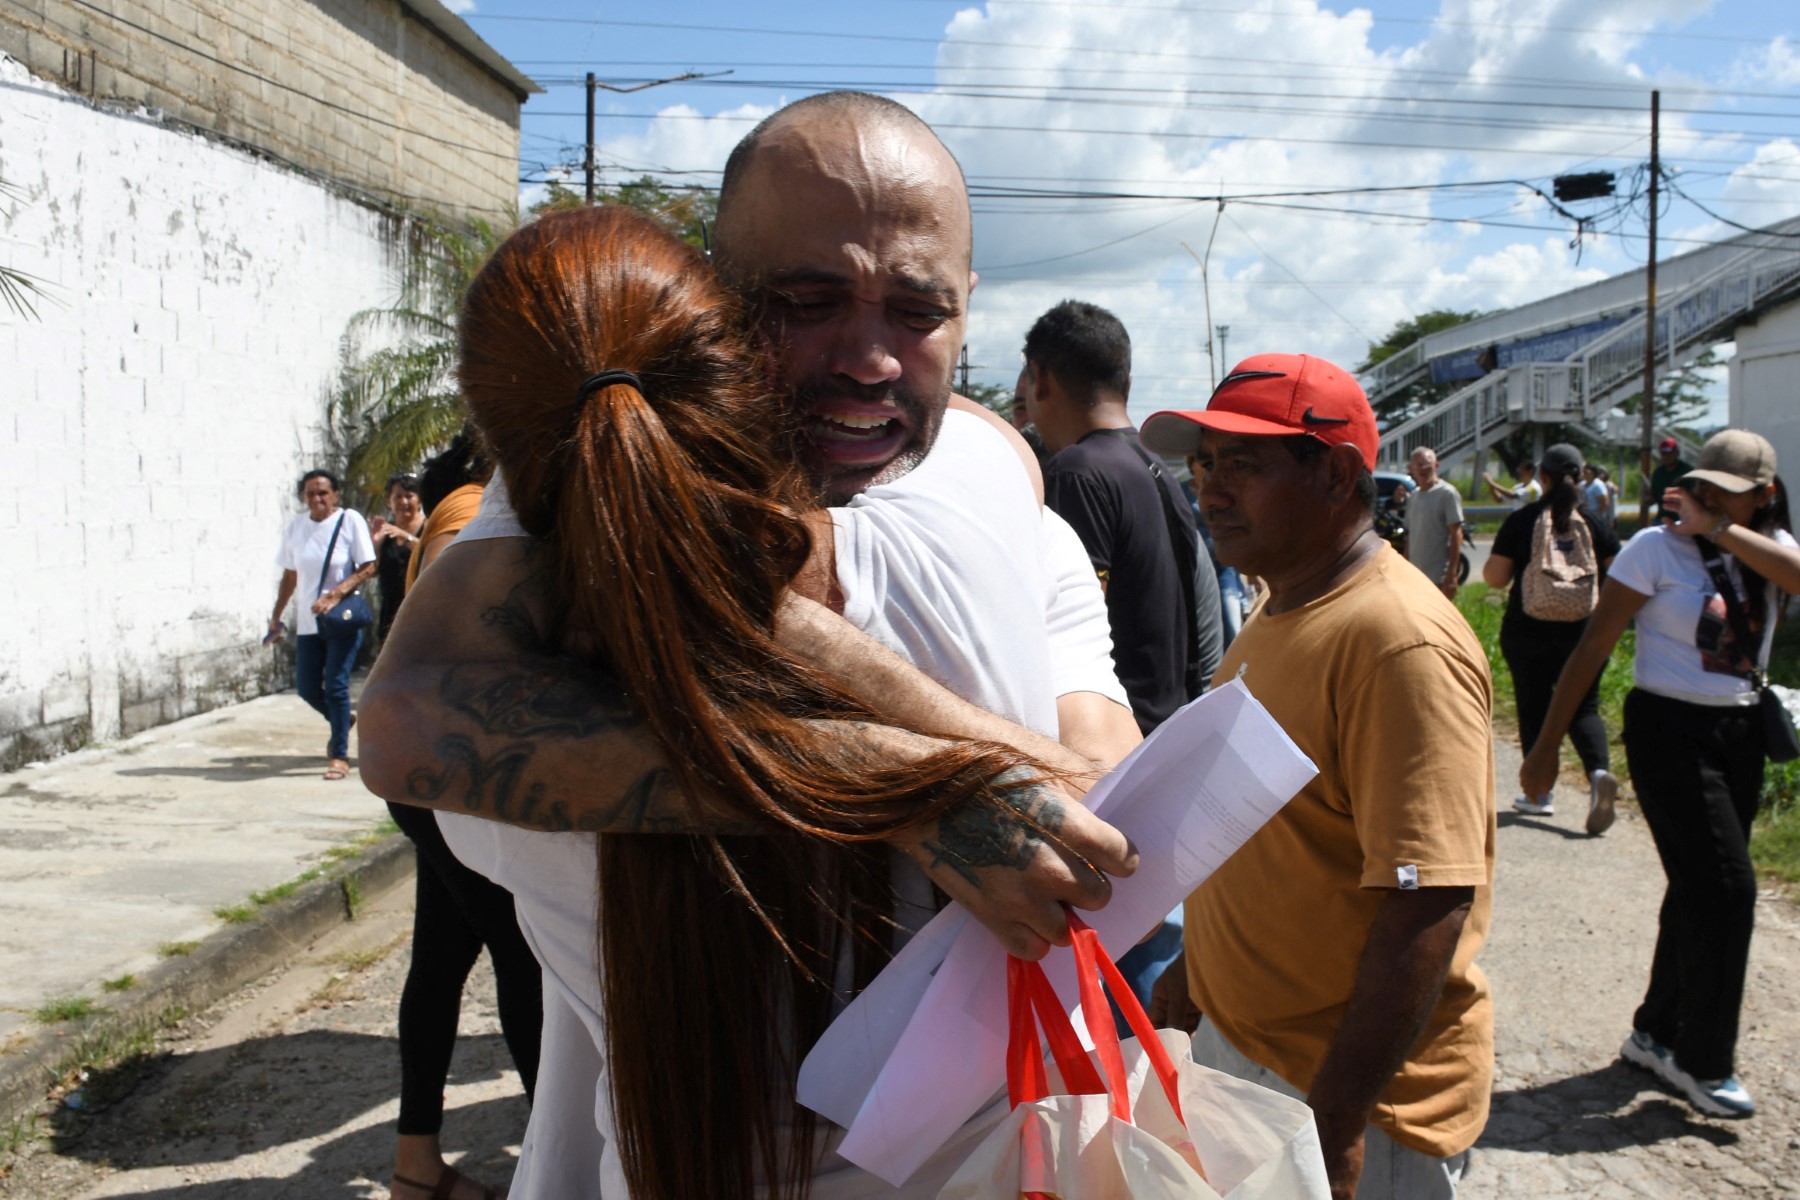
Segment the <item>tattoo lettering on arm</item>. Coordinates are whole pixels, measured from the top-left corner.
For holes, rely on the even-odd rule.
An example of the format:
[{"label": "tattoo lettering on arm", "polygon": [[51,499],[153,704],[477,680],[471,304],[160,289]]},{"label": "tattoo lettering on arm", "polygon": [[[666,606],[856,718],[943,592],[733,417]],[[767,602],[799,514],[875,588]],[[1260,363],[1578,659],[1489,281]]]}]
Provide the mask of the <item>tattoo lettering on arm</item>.
[{"label": "tattoo lettering on arm", "polygon": [[536,750],[529,742],[514,743],[484,757],[470,738],[454,734],[441,737],[435,746],[442,769],[420,767],[407,776],[407,792],[418,802],[434,806],[461,781],[460,805],[469,814],[486,814],[508,823],[550,831],[565,831],[575,828],[564,802],[548,800],[543,783],[525,779],[525,770]]},{"label": "tattoo lettering on arm", "polygon": [[612,729],[637,725],[639,719],[622,687],[610,677],[564,660],[540,665],[459,664],[446,671],[439,690],[447,703],[475,720],[485,732],[506,737],[587,737]]},{"label": "tattoo lettering on arm", "polygon": [[939,820],[935,839],[922,843],[934,855],[930,867],[948,866],[973,886],[980,887],[979,869],[1002,867],[1023,871],[1029,866],[1039,847],[1056,837],[1066,820],[1063,801],[1051,787],[1035,783],[1006,790],[997,806],[960,805]]},{"label": "tattoo lettering on arm", "polygon": [[407,792],[414,801],[430,807],[451,807],[440,803],[447,795],[465,812],[544,832],[582,832],[616,834],[737,835],[767,832],[754,821],[734,815],[701,812],[682,794],[670,769],[658,767],[641,775],[609,809],[575,814],[566,800],[550,798],[547,785],[527,772],[537,750],[531,742],[512,742],[485,756],[470,737],[454,734],[440,738],[435,747],[441,766],[416,768],[407,778]]}]

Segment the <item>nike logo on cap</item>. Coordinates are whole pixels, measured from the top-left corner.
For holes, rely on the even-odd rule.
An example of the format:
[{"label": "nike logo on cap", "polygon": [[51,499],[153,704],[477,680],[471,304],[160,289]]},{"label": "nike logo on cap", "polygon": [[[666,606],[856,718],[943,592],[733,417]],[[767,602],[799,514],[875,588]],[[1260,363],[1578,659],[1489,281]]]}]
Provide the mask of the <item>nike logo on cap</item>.
[{"label": "nike logo on cap", "polygon": [[1286,377],[1286,373],[1280,371],[1249,370],[1233,372],[1222,379],[1214,390],[1215,395],[1229,385],[1235,383],[1261,379]]},{"label": "nike logo on cap", "polygon": [[1310,405],[1301,418],[1303,423],[1309,425],[1341,425],[1350,423],[1350,418],[1333,418],[1316,415],[1313,409]]}]

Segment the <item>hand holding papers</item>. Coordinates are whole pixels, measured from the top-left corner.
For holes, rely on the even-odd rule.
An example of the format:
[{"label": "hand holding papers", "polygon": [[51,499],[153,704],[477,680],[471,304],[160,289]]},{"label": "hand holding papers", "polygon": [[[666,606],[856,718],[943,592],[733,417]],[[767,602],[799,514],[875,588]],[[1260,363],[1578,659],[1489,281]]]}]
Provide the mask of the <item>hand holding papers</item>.
[{"label": "hand holding papers", "polygon": [[[954,904],[929,923],[829,1028],[801,1066],[800,1102],[849,1131],[838,1152],[897,1187],[997,1094],[1003,1083],[1008,1029],[1004,991],[1005,952],[993,936]],[[1107,947],[1127,948],[1148,932],[1314,776],[1317,770],[1236,680],[1179,711],[1089,792],[1086,804],[1133,840],[1142,856],[1135,876],[1115,882],[1112,902],[1086,918]],[[1078,1005],[1073,965],[1067,952],[1055,951],[1044,964],[1058,994],[1072,1012]]]}]

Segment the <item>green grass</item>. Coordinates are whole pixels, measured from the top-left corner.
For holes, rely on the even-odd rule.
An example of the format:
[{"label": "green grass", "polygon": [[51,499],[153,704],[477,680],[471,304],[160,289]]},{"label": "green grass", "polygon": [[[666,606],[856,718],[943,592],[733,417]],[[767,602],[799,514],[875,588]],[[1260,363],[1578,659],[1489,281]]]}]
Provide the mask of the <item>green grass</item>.
[{"label": "green grass", "polygon": [[201,944],[197,941],[173,941],[158,944],[157,952],[162,958],[184,957],[192,954]]},{"label": "green grass", "polygon": [[232,925],[247,923],[255,919],[257,915],[257,909],[251,905],[224,905],[215,908],[214,915],[227,924]]},{"label": "green grass", "polygon": [[260,907],[269,905],[289,897],[307,883],[324,875],[324,868],[316,867],[308,870],[293,879],[263,891],[253,892],[250,898],[253,903]]},{"label": "green grass", "polygon": [[135,975],[130,972],[117,978],[103,981],[101,986],[104,991],[110,993],[119,993],[127,991],[133,988],[137,981]]},{"label": "green grass", "polygon": [[51,998],[34,1011],[34,1017],[40,1024],[53,1024],[81,1020],[102,1010],[93,998],[78,996]]},{"label": "green grass", "polygon": [[359,883],[354,877],[346,876],[339,881],[346,912],[350,920],[356,920],[360,915],[365,899]]},{"label": "green grass", "polygon": [[[1790,885],[1800,887],[1800,766],[1798,762],[1765,767],[1763,805],[1752,831],[1751,856],[1761,873]],[[1517,739],[1517,715],[1510,674],[1499,648],[1499,629],[1504,610],[1504,595],[1480,583],[1460,588],[1456,602],[1487,652],[1494,683],[1496,736]],[[1600,684],[1600,713],[1607,729],[1615,770],[1623,775],[1626,760],[1621,740],[1623,700],[1631,688],[1635,631],[1628,628],[1615,648]],[[1773,681],[1791,687],[1800,687],[1800,620],[1784,624],[1777,632],[1772,650],[1769,674]],[[1579,761],[1565,740],[1562,754],[1564,769],[1579,774]]]}]

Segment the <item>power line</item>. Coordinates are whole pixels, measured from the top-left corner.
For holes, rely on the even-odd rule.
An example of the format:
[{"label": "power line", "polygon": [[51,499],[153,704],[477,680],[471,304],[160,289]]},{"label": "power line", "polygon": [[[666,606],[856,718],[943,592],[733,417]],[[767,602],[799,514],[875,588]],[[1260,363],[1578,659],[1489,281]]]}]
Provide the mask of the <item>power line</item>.
[{"label": "power line", "polygon": [[[1769,36],[1711,34],[1686,31],[1644,29],[1634,30],[1524,23],[1474,21],[1445,18],[1415,18],[1370,15],[1372,23],[1456,28],[1518,30],[1580,34],[1602,34],[1618,37],[1675,38],[1761,45],[1768,45]],[[1254,15],[1283,18],[1333,17],[1317,9],[1277,10],[1253,10],[1247,13],[1244,8],[1217,8],[1192,5],[1155,5],[1108,3],[1104,5],[1063,0],[1006,0],[1006,6],[1098,10],[1113,14],[1139,12],[1160,12],[1235,16]]]},{"label": "power line", "polygon": [[[1068,134],[1111,137],[1138,137],[1225,142],[1266,140],[1273,135],[1166,130],[1137,130],[933,121],[932,129],[1040,134]],[[1582,151],[1509,147],[1473,147],[1463,144],[1342,138],[1307,138],[1282,134],[1276,139],[1284,143],[1403,150],[1433,150],[1464,154],[1512,155],[1566,159]],[[755,123],[760,117],[731,114],[706,115],[695,113],[666,112],[650,115],[616,113],[597,113],[599,119],[657,121],[705,121],[738,124]],[[578,113],[527,109],[525,116],[582,116]],[[1736,160],[1689,158],[1690,162],[1739,166]]]},{"label": "power line", "polygon": [[1185,208],[1173,216],[1132,233],[1078,251],[1024,262],[983,267],[977,266],[975,270],[999,271],[1040,265],[1067,260],[1112,247],[1148,234],[1193,214],[1193,208]]},{"label": "power line", "polygon": [[[1104,85],[983,84],[979,89],[944,82],[888,81],[878,84],[885,94],[1083,104],[1168,110],[1227,108],[1236,111],[1265,111],[1314,115],[1320,110],[1255,106],[1247,107],[1167,103],[1170,89]],[[1425,104],[1525,110],[1541,109],[1613,113],[1641,117],[1643,105],[1562,100],[1495,99],[1403,94],[1373,94],[1366,92],[1290,91],[1261,95],[1239,89],[1212,88],[1181,88],[1183,97],[1208,96],[1239,99],[1357,101],[1375,104]],[[784,90],[807,89],[828,90],[868,88],[870,81],[851,79],[739,79],[711,80],[700,86],[737,89]],[[1800,121],[1800,112],[1769,112],[1734,109],[1672,107],[1664,110],[1684,115]],[[583,86],[584,79],[541,77],[537,81],[548,89]],[[1133,96],[1164,97],[1160,102],[1133,100]],[[1418,113],[1406,113],[1408,119],[1419,120]],[[1537,128],[1542,124],[1534,121],[1524,127]],[[1444,118],[1432,117],[1430,123],[1441,123]],[[1377,113],[1350,113],[1354,115],[1385,115]]]},{"label": "power line", "polygon": [[[1478,82],[1462,72],[1385,65],[1367,67],[1346,63],[1289,60],[1280,64],[1349,75],[1360,73],[1375,82],[1405,78],[1452,87],[1531,87],[1554,86],[1573,91],[1612,92],[1641,96],[1647,87],[1639,82],[1616,83],[1536,76],[1484,75]],[[916,71],[920,68],[912,63],[785,61],[636,59],[560,60],[518,59],[515,66],[639,67],[666,69],[717,67],[752,69]],[[1697,85],[1689,87],[1671,86],[1661,88],[1665,95],[1687,95],[1779,100],[1800,103],[1796,93],[1730,89]],[[971,65],[938,64],[937,72],[969,72],[986,79],[996,74],[1026,74],[1041,78],[1046,70],[1040,65],[1010,65],[985,62]],[[1207,80],[1226,78],[1269,79],[1267,68],[1235,71],[1212,68],[1203,73]],[[1131,72],[1134,78],[1191,78],[1193,72],[1134,67]],[[1065,65],[1063,69],[1078,74],[1115,75],[1115,68],[1081,68]],[[1241,56],[1191,55],[1198,60],[1242,64]],[[952,48],[960,43],[944,42]],[[887,86],[872,82],[869,87]]]},{"label": "power line", "polygon": [[1678,195],[1711,218],[1727,226],[1746,232],[1768,237],[1778,237],[1800,240],[1800,232],[1790,233],[1764,230],[1742,224],[1716,212],[1681,189],[1672,178],[1665,177],[1663,182],[1670,192]]},{"label": "power line", "polygon": [[1296,273],[1268,254],[1249,231],[1228,212],[1221,210],[1221,215],[1233,225],[1251,244],[1264,259],[1281,270],[1306,290],[1311,296],[1335,315],[1354,331],[1372,342],[1376,340],[1311,287]]}]

